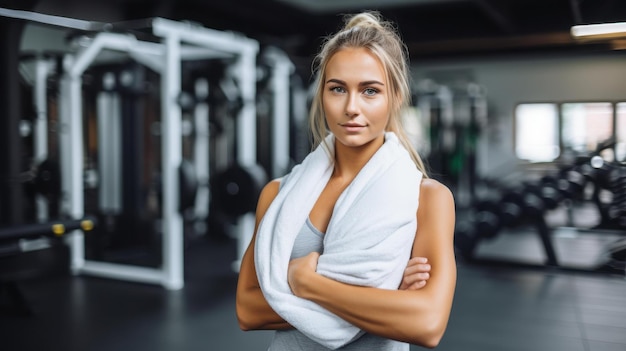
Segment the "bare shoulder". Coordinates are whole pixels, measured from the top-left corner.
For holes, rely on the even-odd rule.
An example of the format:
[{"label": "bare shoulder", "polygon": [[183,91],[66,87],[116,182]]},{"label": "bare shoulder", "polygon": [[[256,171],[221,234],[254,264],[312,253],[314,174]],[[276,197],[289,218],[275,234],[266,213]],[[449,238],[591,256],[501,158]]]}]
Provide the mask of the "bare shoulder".
[{"label": "bare shoulder", "polygon": [[258,219],[262,218],[272,202],[275,198],[278,193],[280,186],[280,179],[274,179],[267,183],[262,190],[259,196],[256,213]]},{"label": "bare shoulder", "polygon": [[281,180],[278,178],[272,180],[265,185],[261,192],[260,198],[264,197],[268,197],[272,199],[273,200],[277,194],[279,190]]},{"label": "bare shoulder", "polygon": [[431,178],[427,178],[422,180],[420,187],[420,199],[431,200],[439,199],[442,200],[453,201],[453,195],[451,191],[447,186],[436,180]]},{"label": "bare shoulder", "polygon": [[438,213],[445,212],[449,214],[453,214],[455,209],[454,199],[453,194],[447,186],[436,180],[431,178],[423,179],[420,186],[420,194],[418,212],[418,216],[421,212],[425,216],[428,212],[433,214]]}]

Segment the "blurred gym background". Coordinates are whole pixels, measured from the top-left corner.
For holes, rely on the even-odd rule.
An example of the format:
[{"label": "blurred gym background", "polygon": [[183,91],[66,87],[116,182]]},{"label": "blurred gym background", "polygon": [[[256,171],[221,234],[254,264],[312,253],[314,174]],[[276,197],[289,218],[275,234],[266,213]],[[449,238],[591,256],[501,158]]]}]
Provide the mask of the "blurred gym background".
[{"label": "blurred gym background", "polygon": [[311,96],[311,61],[325,35],[339,29],[343,14],[365,9],[376,10],[397,23],[410,55],[413,101],[404,121],[432,176],[452,188],[458,205],[455,239],[459,273],[457,291],[448,330],[438,350],[581,350],[622,351],[626,349],[626,106],[626,3],[620,0],[203,0],[120,0],[98,1],[60,0],[0,0],[0,83],[0,349],[8,350],[266,350],[271,331],[240,332],[236,322],[234,302],[239,260],[252,235],[256,199],[265,181],[284,175],[311,150],[306,119]]}]

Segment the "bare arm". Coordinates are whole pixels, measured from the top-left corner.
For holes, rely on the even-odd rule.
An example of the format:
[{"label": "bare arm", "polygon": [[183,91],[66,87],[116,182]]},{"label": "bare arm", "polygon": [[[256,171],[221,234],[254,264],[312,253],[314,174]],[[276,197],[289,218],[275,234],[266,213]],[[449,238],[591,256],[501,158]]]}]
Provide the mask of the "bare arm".
[{"label": "bare arm", "polygon": [[435,180],[426,179],[422,183],[420,194],[420,204],[417,214],[418,226],[411,257],[427,257],[431,267],[428,283],[422,289],[396,290],[388,290],[350,285],[338,282],[322,276],[315,272],[319,255],[316,253],[291,261],[289,272],[289,282],[294,294],[315,302],[360,328],[374,334],[389,338],[427,347],[434,347],[438,344],[446,329],[451,309],[456,282],[456,265],[453,246],[455,211],[453,196],[447,188]]},{"label": "bare arm", "polygon": [[257,276],[254,259],[254,249],[256,234],[260,220],[264,215],[270,204],[277,195],[279,187],[279,181],[274,180],[266,185],[260,195],[257,207],[256,218],[255,232],[247,249],[242,258],[236,294],[236,312],[240,327],[243,330],[276,329],[287,329],[292,327],[280,317],[268,304],[261,290]]}]

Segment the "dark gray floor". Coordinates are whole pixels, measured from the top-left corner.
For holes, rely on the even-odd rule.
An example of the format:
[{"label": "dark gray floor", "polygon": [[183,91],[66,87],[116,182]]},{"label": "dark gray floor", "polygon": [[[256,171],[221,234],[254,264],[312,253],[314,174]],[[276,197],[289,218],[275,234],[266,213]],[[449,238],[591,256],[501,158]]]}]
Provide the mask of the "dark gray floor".
[{"label": "dark gray floor", "polygon": [[[21,287],[35,313],[32,317],[16,315],[5,309],[0,314],[0,351],[50,350],[110,351],[115,350],[149,351],[234,350],[265,350],[271,336],[271,331],[243,332],[238,329],[234,309],[235,289],[237,276],[229,268],[235,253],[233,243],[200,241],[187,250],[186,287],[179,291],[168,291],[155,286],[82,276],[76,277],[65,276],[22,283]],[[626,280],[621,276],[543,270],[472,265],[460,262],[456,296],[448,330],[438,350],[527,351],[626,351]]]}]

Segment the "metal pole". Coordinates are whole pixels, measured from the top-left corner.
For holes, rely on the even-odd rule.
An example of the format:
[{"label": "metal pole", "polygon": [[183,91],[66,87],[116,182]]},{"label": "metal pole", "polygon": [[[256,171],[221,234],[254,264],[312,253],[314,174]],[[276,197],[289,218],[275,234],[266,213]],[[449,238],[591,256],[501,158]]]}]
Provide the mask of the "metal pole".
[{"label": "metal pole", "polygon": [[[255,101],[256,89],[256,62],[257,48],[242,51],[237,63],[232,68],[238,75],[238,82],[240,87],[244,105],[239,114],[236,133],[237,135],[237,159],[241,166],[256,166],[256,105]],[[233,270],[238,272],[243,255],[253,235],[255,223],[255,216],[251,213],[247,213],[239,218],[237,224],[237,238],[238,242],[237,253],[237,259],[232,265]]]},{"label": "metal pole", "polygon": [[[53,61],[42,58],[38,58],[35,63],[35,76],[33,102],[36,110],[36,114],[34,132],[34,163],[39,164],[48,158],[48,121],[47,98],[47,79],[52,69]],[[37,220],[41,222],[48,220],[49,215],[47,198],[40,194],[36,194],[36,206]]]},{"label": "metal pole", "polygon": [[[61,94],[60,126],[59,131],[62,183],[62,205],[63,213],[71,218],[81,218],[84,214],[83,154],[82,81],[80,73],[72,75],[68,71],[74,61],[72,55],[66,55],[64,63],[66,73],[61,82]],[[69,240],[71,248],[71,267],[73,272],[77,273],[84,264],[84,239],[82,231],[76,230],[71,233]]]},{"label": "metal pole", "polygon": [[165,50],[165,71],[162,76],[162,161],[163,195],[162,207],[163,219],[163,268],[164,272],[163,285],[168,289],[174,290],[183,288],[184,284],[183,277],[183,224],[181,215],[178,211],[179,205],[179,178],[178,169],[182,160],[181,111],[176,102],[181,90],[181,70],[180,39],[179,35],[170,34],[164,38]]}]

